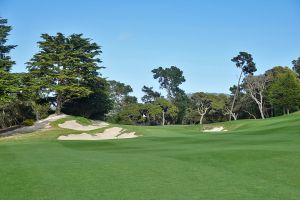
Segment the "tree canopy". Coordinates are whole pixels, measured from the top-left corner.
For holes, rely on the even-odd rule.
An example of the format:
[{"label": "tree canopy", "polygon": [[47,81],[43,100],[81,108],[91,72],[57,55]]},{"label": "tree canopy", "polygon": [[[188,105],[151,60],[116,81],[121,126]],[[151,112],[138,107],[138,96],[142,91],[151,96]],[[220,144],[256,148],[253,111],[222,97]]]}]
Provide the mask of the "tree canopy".
[{"label": "tree canopy", "polygon": [[8,55],[12,49],[13,49],[18,45],[6,45],[8,39],[9,33],[12,29],[12,27],[7,25],[7,19],[0,17],[0,70],[9,71],[11,70],[11,68],[15,63],[16,62],[10,59],[12,58]]},{"label": "tree canopy", "polygon": [[99,75],[98,71],[101,67],[97,66],[101,61],[98,57],[101,52],[100,46],[95,43],[92,43],[90,39],[82,37],[82,34],[73,34],[69,36],[66,36],[61,33],[57,33],[54,37],[47,34],[41,34],[42,41],[38,42],[40,50],[37,54],[35,54],[28,64],[27,68],[32,75],[40,79],[45,89],[49,94],[53,93],[56,98],[56,113],[60,114],[63,104],[75,98],[87,96],[93,92],[89,88],[85,86],[89,79],[92,79]]}]

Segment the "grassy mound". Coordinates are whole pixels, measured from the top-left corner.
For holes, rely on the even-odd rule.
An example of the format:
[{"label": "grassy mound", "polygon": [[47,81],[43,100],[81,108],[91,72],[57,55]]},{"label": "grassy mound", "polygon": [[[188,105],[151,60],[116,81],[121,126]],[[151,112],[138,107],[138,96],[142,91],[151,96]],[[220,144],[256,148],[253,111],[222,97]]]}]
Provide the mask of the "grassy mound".
[{"label": "grassy mound", "polygon": [[72,120],[76,120],[76,122],[82,125],[90,125],[92,124],[91,120],[88,119],[83,117],[77,116],[70,116],[63,118],[55,121],[51,123],[51,126],[56,127],[58,127],[59,124],[63,124],[64,122]]},{"label": "grassy mound", "polygon": [[220,199],[224,200],[241,199],[299,199],[300,193],[300,127],[300,112],[291,115],[264,120],[245,120],[209,125],[211,127],[223,125],[229,131],[223,134],[201,133],[202,127],[194,126],[139,127],[131,126],[122,126],[130,131],[134,131],[144,136],[135,139],[116,141],[56,141],[56,135],[74,133],[67,130],[57,129],[46,132],[23,136],[17,140],[6,139],[0,140],[0,199],[29,199],[34,200],[41,199],[45,200],[60,199],[64,200],[79,199],[109,199],[128,199],[132,200],[153,199],[175,200],[180,199]]}]

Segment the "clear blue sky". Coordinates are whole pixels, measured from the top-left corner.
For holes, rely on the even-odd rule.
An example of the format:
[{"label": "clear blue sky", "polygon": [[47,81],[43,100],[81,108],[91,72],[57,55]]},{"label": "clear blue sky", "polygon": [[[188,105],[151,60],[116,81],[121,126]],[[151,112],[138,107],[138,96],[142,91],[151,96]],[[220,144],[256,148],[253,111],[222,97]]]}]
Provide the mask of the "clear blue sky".
[{"label": "clear blue sky", "polygon": [[0,16],[8,19],[13,28],[10,38],[9,43],[19,45],[16,49],[12,51],[12,57],[17,63],[14,67],[14,71],[25,71],[25,64],[38,50],[36,42],[40,40],[41,33],[54,34],[59,31],[66,34],[77,33],[82,33],[102,46],[103,53],[101,58],[106,69],[102,70],[103,76],[129,84],[134,88],[134,95],[140,98],[142,94],[141,89],[143,85],[153,86],[158,89],[157,81],[153,80],[151,70],[159,66],[168,67],[175,65],[184,71],[186,82],[182,86],[188,93],[199,91],[228,93],[228,88],[236,83],[238,71],[230,60],[234,56],[240,51],[246,51],[252,54],[260,73],[276,65],[291,66],[291,61],[300,56],[300,0],[254,0],[250,1],[230,0],[152,0],[145,1],[137,0],[118,1],[114,0],[22,0],[0,0]]}]

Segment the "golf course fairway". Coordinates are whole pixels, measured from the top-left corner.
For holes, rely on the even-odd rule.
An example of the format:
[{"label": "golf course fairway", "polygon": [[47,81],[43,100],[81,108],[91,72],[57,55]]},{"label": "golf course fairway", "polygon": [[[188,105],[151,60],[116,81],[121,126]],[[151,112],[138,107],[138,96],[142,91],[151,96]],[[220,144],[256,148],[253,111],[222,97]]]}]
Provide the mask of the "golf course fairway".
[{"label": "golf course fairway", "polygon": [[0,139],[0,200],[7,200],[170,200],[213,200],[217,199],[226,200],[245,200],[249,199],[258,200],[295,200],[300,198],[300,112],[291,115],[262,120],[245,120],[208,125],[211,126],[223,125],[229,131],[216,133],[202,133],[200,126],[158,126],[154,127],[142,126],[122,126],[131,131],[135,131],[140,137],[131,139],[98,141],[60,141],[56,139],[59,135],[77,132],[56,127],[52,130]]}]

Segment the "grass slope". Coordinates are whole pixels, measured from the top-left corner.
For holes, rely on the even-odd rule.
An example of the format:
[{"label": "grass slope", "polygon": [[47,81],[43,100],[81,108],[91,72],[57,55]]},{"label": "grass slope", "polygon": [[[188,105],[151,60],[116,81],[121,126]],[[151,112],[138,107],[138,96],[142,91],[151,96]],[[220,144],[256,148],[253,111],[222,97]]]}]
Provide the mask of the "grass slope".
[{"label": "grass slope", "polygon": [[195,126],[136,127],[132,126],[123,126],[129,130],[134,131],[144,136],[135,139],[103,141],[59,141],[55,139],[59,134],[72,133],[71,130],[56,129],[51,131],[21,136],[16,139],[0,139],[0,199],[18,200],[22,199],[41,200],[51,200],[55,199],[64,200],[97,199],[106,200],[154,200],[161,199],[165,200],[188,199],[220,199],[224,200],[243,199],[272,199],[300,199],[300,112],[287,116],[264,120],[245,120],[213,125],[218,126],[222,125],[231,130],[223,134],[202,134],[199,127]]}]

